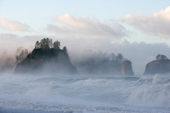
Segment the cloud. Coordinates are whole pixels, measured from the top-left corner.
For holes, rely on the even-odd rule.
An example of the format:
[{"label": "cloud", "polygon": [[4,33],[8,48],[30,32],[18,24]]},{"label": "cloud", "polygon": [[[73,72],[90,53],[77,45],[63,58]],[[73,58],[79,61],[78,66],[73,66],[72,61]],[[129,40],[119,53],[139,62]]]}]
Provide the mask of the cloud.
[{"label": "cloud", "polygon": [[64,34],[68,34],[75,33],[75,31],[70,29],[67,27],[63,25],[55,25],[49,24],[47,29],[50,31],[55,31],[53,32]]},{"label": "cloud", "polygon": [[77,57],[74,57],[74,55],[78,55],[84,51],[82,50],[91,50],[96,52],[100,51],[110,53],[116,53],[114,54],[122,53],[124,57],[132,61],[132,65],[136,76],[140,76],[143,75],[145,68],[146,64],[150,62],[156,58],[156,55],[161,54],[166,55],[169,59],[170,57],[170,50],[170,46],[169,46],[165,43],[154,43],[136,42],[132,43],[125,39],[121,38],[122,39],[103,38],[102,37],[96,38],[91,38],[89,39],[84,37],[78,38],[73,37],[75,36],[65,36],[62,38],[59,37],[61,36],[56,36],[55,39],[59,40],[61,43],[61,47],[66,46],[68,50],[70,57],[71,55],[71,60],[75,61],[77,59],[73,59]]},{"label": "cloud", "polygon": [[36,41],[41,39],[47,36],[41,35],[28,35],[20,36],[15,34],[9,33],[0,33],[0,56],[2,53],[2,51],[7,51],[12,54],[14,54],[15,53],[17,48],[19,47],[23,47],[28,49],[31,50],[33,49]]},{"label": "cloud", "polygon": [[112,39],[111,44],[118,45],[120,45],[125,44],[123,43],[127,40],[123,39]]},{"label": "cloud", "polygon": [[48,25],[47,29],[50,31],[55,31],[56,33],[71,34],[87,35],[90,36],[101,36],[118,37],[122,37],[127,35],[127,32],[125,28],[121,25],[115,22],[113,23],[106,22],[102,22],[85,17],[73,17],[67,14],[61,16],[59,16],[55,18],[54,17],[54,21],[58,23],[59,24],[53,25]]},{"label": "cloud", "polygon": [[[18,36],[14,34],[8,33],[0,33],[0,51],[3,52],[2,51],[6,50],[7,52],[7,50],[11,52],[9,53],[14,53],[14,52],[18,45],[19,46],[21,44],[21,40],[20,40],[19,36]],[[2,54],[1,52],[0,54],[1,55]]]},{"label": "cloud", "polygon": [[138,43],[138,42],[131,43],[128,41],[124,39],[118,39],[116,40],[112,40],[109,45],[109,43],[104,44],[100,47],[98,48],[102,48],[102,46],[107,47],[103,49],[105,53],[105,51],[109,50],[109,52],[112,52],[116,54],[118,53],[122,53],[124,56],[126,58],[132,61],[132,64],[134,72],[136,76],[143,75],[145,68],[146,64],[156,59],[156,55],[161,54],[166,55],[169,59],[170,57],[170,52],[168,52],[170,49],[170,48],[167,44],[163,43],[148,43],[142,42]]},{"label": "cloud", "polygon": [[162,10],[153,14],[154,15],[133,15],[131,14],[127,15],[121,19],[123,21],[138,28],[147,33],[153,35],[165,38],[170,38],[170,31],[169,33],[170,29],[170,6],[168,7],[164,10]]},{"label": "cloud", "polygon": [[17,37],[18,36],[14,34],[4,33],[0,33],[0,41],[4,40],[5,41],[15,40]]},{"label": "cloud", "polygon": [[[75,58],[73,54],[79,54],[84,50],[90,50],[98,52],[100,50],[103,52],[112,53],[112,52],[116,54],[118,53],[122,53],[125,58],[127,58],[132,61],[132,64],[135,75],[142,75],[144,72],[146,64],[151,61],[155,59],[156,55],[161,54],[163,54],[170,58],[170,51],[169,53],[170,47],[164,43],[156,43],[148,44],[143,42],[137,43],[138,42],[131,43],[125,39],[120,38],[122,39],[102,38],[103,37],[87,39],[86,37],[76,38],[73,36],[66,36],[62,37],[58,36],[51,36],[53,39],[53,41],[58,40],[61,42],[61,47],[66,46],[68,50],[71,60]],[[5,33],[0,33],[0,55],[3,54],[3,51],[6,51],[7,53],[14,54],[16,53],[16,49],[21,46],[30,50],[31,51],[34,47],[36,41],[45,37],[47,36],[39,35],[30,35],[19,37],[18,35]]]},{"label": "cloud", "polygon": [[29,31],[29,26],[25,24],[23,24],[17,21],[9,20],[5,18],[0,18],[0,25],[4,30],[13,31],[17,31],[24,32]]},{"label": "cloud", "polygon": [[170,49],[170,48],[167,44],[163,43],[146,43],[142,42],[138,43],[137,42],[131,43],[126,40],[124,40],[120,39],[116,40],[114,44],[112,42],[111,45],[107,44],[108,45],[109,45],[107,49],[109,49],[113,51],[115,53],[121,53],[125,56],[124,57],[132,61],[133,70],[134,70],[136,76],[141,75],[144,73],[145,67],[147,63],[151,62],[151,61],[156,59],[156,55],[161,54],[166,55],[169,59],[170,57],[170,53],[168,52]]}]

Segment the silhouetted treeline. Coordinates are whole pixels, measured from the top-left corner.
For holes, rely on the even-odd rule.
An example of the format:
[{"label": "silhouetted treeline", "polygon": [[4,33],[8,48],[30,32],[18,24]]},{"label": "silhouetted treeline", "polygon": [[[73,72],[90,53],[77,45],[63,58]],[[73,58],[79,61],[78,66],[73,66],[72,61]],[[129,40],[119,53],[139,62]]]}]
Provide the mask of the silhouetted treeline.
[{"label": "silhouetted treeline", "polygon": [[[49,65],[45,67],[53,66],[53,70],[59,69],[58,70],[62,69],[66,69],[63,67],[73,67],[72,69],[75,70],[71,63],[69,59],[69,57],[67,53],[67,49],[64,45],[63,49],[60,49],[60,43],[58,40],[53,42],[52,39],[46,38],[41,39],[43,40],[37,41],[36,40],[35,47],[31,53],[26,49],[24,49],[21,47],[17,49],[15,60],[8,60],[6,64],[8,65],[6,66],[1,60],[0,69],[4,70],[3,66],[4,67],[10,67],[11,64],[14,64],[20,68],[16,68],[19,70],[23,70],[21,68],[26,68],[24,69],[28,70],[32,71],[32,69],[37,70],[35,69],[45,65],[45,63]],[[121,53],[115,54],[114,53],[108,54],[105,52],[100,52],[102,51],[96,52],[91,51],[93,50],[88,50],[84,51],[80,52],[82,53],[73,54],[74,52],[72,53],[72,57],[71,58],[72,62],[76,67],[81,74],[104,74],[119,75],[121,74],[122,62],[126,60],[125,59]],[[158,55],[158,60],[160,57],[165,59],[164,56]],[[9,61],[15,61],[11,63],[9,62]],[[53,64],[55,61],[55,65],[50,65]],[[25,67],[23,66],[27,66],[30,68]],[[66,65],[69,64],[70,66]],[[124,66],[123,69],[125,69]],[[60,66],[63,65],[65,66]]]},{"label": "silhouetted treeline", "polygon": [[78,74],[77,70],[71,63],[69,57],[67,53],[67,49],[64,45],[63,49],[60,49],[60,42],[58,41],[54,41],[56,42],[52,43],[52,39],[47,38],[43,38],[40,42],[38,40],[35,44],[35,48],[32,51],[32,52],[28,54],[28,50],[24,49],[20,50],[20,48],[18,49],[19,53],[16,57],[16,62],[15,73],[20,74],[36,73],[43,74],[47,73],[59,75],[60,74]]},{"label": "silhouetted treeline", "polygon": [[164,55],[159,54],[156,56],[156,60],[170,60]]},{"label": "silhouetted treeline", "polygon": [[[36,41],[35,45],[35,49],[50,49],[61,50],[60,47],[60,42],[58,40],[53,42],[52,39],[47,38],[43,38],[43,39],[40,40],[42,41]],[[25,59],[30,52],[29,53],[28,49],[24,49],[23,47],[19,47],[18,49],[17,47],[16,58],[15,57],[16,63],[15,61],[16,65],[22,61],[24,59]],[[65,46],[64,45],[63,50],[67,52],[67,47]]]},{"label": "silhouetted treeline", "polygon": [[[44,49],[48,49],[53,48],[57,50],[60,50],[60,42],[57,40],[53,42],[53,40],[48,38],[45,38],[41,39],[41,41],[36,41],[35,45],[35,49],[40,49],[40,48]],[[67,51],[67,47],[65,45],[63,48],[64,51]]]},{"label": "silhouetted treeline", "polygon": [[77,68],[81,73],[88,74],[120,74],[121,70],[122,62],[125,60],[122,54],[120,53],[116,55],[114,53],[108,54],[105,52],[100,52],[102,51],[96,52],[91,51],[93,50],[86,50],[86,52],[85,50],[81,56],[80,54],[81,58],[78,58],[77,61],[75,60],[74,59],[74,63]]},{"label": "silhouetted treeline", "polygon": [[29,53],[28,49],[25,49],[21,47],[19,47],[18,49],[17,47],[16,55],[16,59],[15,57],[16,62],[15,63],[17,64],[23,60],[25,57],[26,59],[26,57]]}]

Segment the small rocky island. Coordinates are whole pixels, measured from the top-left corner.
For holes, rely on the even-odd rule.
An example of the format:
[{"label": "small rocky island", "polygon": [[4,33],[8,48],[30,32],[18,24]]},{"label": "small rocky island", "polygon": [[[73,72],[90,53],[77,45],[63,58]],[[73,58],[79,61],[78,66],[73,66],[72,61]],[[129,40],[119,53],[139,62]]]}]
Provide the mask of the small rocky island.
[{"label": "small rocky island", "polygon": [[76,58],[75,62],[73,59],[74,66],[75,65],[80,73],[88,75],[98,75],[103,76],[107,75],[112,76],[134,76],[133,70],[132,68],[132,64],[130,60],[125,59],[121,53],[116,54],[112,53],[107,54],[106,52],[100,52],[102,51],[96,52],[95,52],[91,50],[87,50],[82,52],[84,53],[78,55],[82,57],[74,57]]},{"label": "small rocky island", "polygon": [[145,70],[144,75],[154,75],[160,73],[158,74],[163,74],[170,73],[170,61],[165,55],[161,55],[159,53],[156,57],[156,60],[149,62],[146,66]]},{"label": "small rocky island", "polygon": [[58,41],[52,42],[52,39],[47,38],[43,38],[40,42],[38,40],[35,44],[35,47],[30,54],[27,49],[23,50],[22,50],[20,54],[16,56],[16,62],[15,73],[18,74],[60,74],[58,75],[65,74],[78,74],[78,70],[80,74],[95,75],[105,75],[120,76],[118,75],[127,76],[134,76],[132,65],[131,61],[128,60],[124,58],[122,54],[120,53],[117,55],[113,54],[115,53],[110,54],[110,58],[108,57],[106,53],[99,52],[97,55],[95,52],[85,53],[87,52],[83,53],[86,55],[80,55],[81,59],[82,60],[78,60],[74,55],[73,59],[74,67],[72,64],[67,53],[67,49],[64,45],[63,49],[60,49],[60,42]]},{"label": "small rocky island", "polygon": [[127,60],[126,60],[122,62],[121,74],[125,76],[134,76],[134,71],[133,73],[132,65],[131,61]]},{"label": "small rocky island", "polygon": [[69,57],[67,53],[67,49],[64,45],[63,49],[60,49],[60,42],[58,41],[52,42],[52,39],[46,38],[45,38],[40,41],[40,42],[38,41],[36,42],[35,47],[31,53],[26,56],[26,58],[25,58],[19,62],[17,64],[15,68],[15,73],[20,74],[29,74],[27,73],[36,74],[73,74],[78,74],[78,72],[76,68],[72,64],[70,61]]}]

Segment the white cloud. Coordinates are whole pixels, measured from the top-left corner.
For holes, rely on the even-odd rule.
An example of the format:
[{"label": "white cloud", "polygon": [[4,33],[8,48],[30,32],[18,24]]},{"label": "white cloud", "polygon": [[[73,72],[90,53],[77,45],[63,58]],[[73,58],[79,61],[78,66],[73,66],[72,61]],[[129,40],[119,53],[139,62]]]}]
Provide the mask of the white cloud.
[{"label": "white cloud", "polygon": [[53,32],[64,34],[69,34],[74,33],[76,32],[63,25],[55,25],[49,24],[47,29],[50,31],[55,31]]},{"label": "white cloud", "polygon": [[116,45],[113,45],[113,51],[119,52],[123,54],[124,56],[132,61],[133,68],[136,75],[142,75],[144,73],[145,67],[148,62],[152,62],[151,61],[156,59],[156,55],[160,54],[164,54],[165,55],[169,58],[170,58],[170,53],[168,52],[170,49],[170,47],[164,43],[156,43],[148,44],[143,42],[139,43],[135,42],[136,43],[130,43],[127,41],[123,41],[125,42],[117,47]]},{"label": "white cloud", "polygon": [[0,33],[0,41],[4,40],[7,41],[15,40],[17,37],[18,36],[14,34],[4,33]]},{"label": "white cloud", "polygon": [[117,23],[102,22],[85,17],[73,17],[67,14],[61,16],[59,16],[55,18],[54,17],[54,21],[58,23],[59,24],[53,25],[48,25],[47,29],[51,31],[55,31],[56,33],[71,34],[76,34],[92,36],[101,36],[118,37],[122,37],[127,35],[127,32],[125,28],[119,24]]},{"label": "white cloud", "polygon": [[122,22],[123,21],[138,28],[147,33],[153,35],[166,38],[170,38],[170,31],[169,33],[170,29],[170,6],[168,7],[164,10],[162,10],[153,14],[154,15],[134,15],[130,14],[125,16],[125,17],[122,18]]},{"label": "white cloud", "polygon": [[29,26],[28,26],[25,24],[23,24],[18,21],[9,20],[5,18],[0,18],[0,26],[5,30],[14,31],[18,31],[22,32],[29,31]]},{"label": "white cloud", "polygon": [[74,54],[78,54],[82,52],[84,50],[90,50],[98,52],[100,50],[103,52],[112,53],[112,52],[116,54],[118,53],[122,53],[124,57],[132,61],[132,65],[136,76],[140,76],[143,75],[145,68],[146,64],[151,61],[155,59],[156,55],[161,54],[166,55],[169,59],[170,57],[170,52],[168,52],[170,49],[170,48],[167,44],[163,43],[148,43],[142,42],[138,43],[138,42],[131,43],[125,39],[108,39],[100,37],[98,38],[94,38],[88,39],[84,37],[78,38],[74,38],[74,36],[70,37],[71,36],[66,36],[63,38],[61,38],[58,36],[54,38],[57,39],[61,42],[62,47],[65,46],[67,47],[69,53],[72,57],[71,58],[75,60],[77,60],[73,58]]},{"label": "white cloud", "polygon": [[[120,39],[102,38],[103,37],[87,39],[86,37],[77,38],[73,36],[66,36],[62,38],[63,37],[57,36],[52,36],[48,38],[53,38],[53,41],[58,40],[61,42],[61,47],[66,46],[68,50],[69,55],[72,54],[72,55],[81,53],[82,51],[86,49],[86,50],[90,49],[97,52],[100,50],[103,52],[111,53],[112,52],[116,54],[118,53],[122,53],[125,58],[127,58],[132,61],[132,64],[135,75],[142,75],[144,72],[146,64],[151,61],[155,59],[155,56],[159,54],[163,54],[170,58],[170,51],[169,53],[170,47],[164,43],[156,43],[148,44],[143,42],[139,43],[135,42],[136,43],[131,43],[124,39]],[[21,46],[31,50],[33,49],[36,41],[45,37],[47,36],[39,35],[31,35],[20,37],[14,34],[0,33],[0,51],[6,50],[7,52],[11,53],[15,53],[17,48]]]},{"label": "white cloud", "polygon": [[121,45],[127,40],[122,39],[113,39],[111,42],[111,44],[117,45]]},{"label": "white cloud", "polygon": [[41,39],[47,36],[41,35],[31,35],[19,36],[15,34],[7,33],[0,33],[0,51],[2,51],[4,49],[10,51],[10,53],[15,53],[17,48],[22,46],[23,47],[27,48],[28,49],[33,49],[36,41]]}]

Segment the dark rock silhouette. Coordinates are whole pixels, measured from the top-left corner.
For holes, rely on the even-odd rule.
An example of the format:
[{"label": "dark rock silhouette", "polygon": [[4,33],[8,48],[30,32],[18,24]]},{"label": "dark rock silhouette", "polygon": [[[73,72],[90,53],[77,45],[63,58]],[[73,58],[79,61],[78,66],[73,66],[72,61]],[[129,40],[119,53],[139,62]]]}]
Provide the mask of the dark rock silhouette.
[{"label": "dark rock silhouette", "polygon": [[[152,61],[147,64],[145,70],[144,75],[154,75],[158,73],[165,74],[166,73],[170,73],[170,60],[164,55],[159,55],[160,58],[158,58],[158,54],[156,58],[157,59],[159,60],[156,60]],[[164,56],[162,58],[162,60],[160,56]]]},{"label": "dark rock silhouette", "polygon": [[[100,51],[97,53],[90,51],[81,58],[80,60],[76,59],[76,61],[73,60],[73,62],[77,68],[74,67],[70,61],[69,57],[67,53],[67,47],[64,46],[63,49],[60,49],[60,42],[58,41],[52,42],[52,39],[47,38],[43,38],[40,42],[38,40],[35,44],[35,49],[29,54],[26,57],[22,54],[18,54],[20,55],[16,57],[17,62],[16,64],[15,73],[19,73],[24,74],[28,73],[45,74],[76,74],[79,72],[76,70],[78,69],[80,73],[84,74],[105,75],[113,75],[117,76],[122,74],[123,75],[127,76],[134,75],[131,63],[130,61],[124,59],[123,55],[120,53],[118,53],[117,57],[114,53],[110,54],[104,53]],[[26,53],[23,50],[22,53]]]},{"label": "dark rock silhouette", "polygon": [[156,60],[168,60],[168,58],[164,55],[159,54],[156,56]]},{"label": "dark rock silhouette", "polygon": [[59,48],[49,48],[48,45],[42,48],[37,48],[37,47],[24,59],[19,63],[17,64],[15,69],[15,73],[20,73],[22,74],[31,73],[50,74],[78,74],[78,72],[76,68],[74,67],[70,61],[69,57],[67,53],[66,49],[62,50]]},{"label": "dark rock silhouette", "polygon": [[90,74],[94,75],[92,74],[97,75],[95,74],[100,75],[120,75],[121,65],[121,64],[116,62],[112,62],[107,59],[100,59],[94,58],[90,58],[90,59],[83,61],[76,65],[78,67],[79,71],[83,73],[84,74]]},{"label": "dark rock silhouette", "polygon": [[125,76],[134,76],[134,71],[133,73],[132,65],[131,61],[127,60],[126,60],[122,62],[121,74]]},{"label": "dark rock silhouette", "polygon": [[15,73],[44,73],[63,74],[74,74],[78,73],[75,67],[71,64],[68,54],[63,50],[48,49],[44,49],[40,48],[41,49],[35,49],[23,60],[19,63],[18,64],[15,69]]},{"label": "dark rock silhouette", "polygon": [[144,75],[154,75],[158,73],[164,74],[165,73],[170,73],[170,60],[155,60],[151,62],[146,65],[146,69],[145,70]]},{"label": "dark rock silhouette", "polygon": [[90,75],[106,75],[117,76],[121,75],[121,72],[122,62],[125,60],[122,54],[120,53],[117,55],[116,55],[113,53],[110,54],[104,53],[100,51],[97,53],[98,52],[94,52],[91,50],[88,50],[84,51],[82,55],[78,55],[82,57],[80,58],[76,56],[74,56],[74,59],[77,58],[75,59],[77,60],[73,60],[73,62],[79,71],[80,73]]}]

